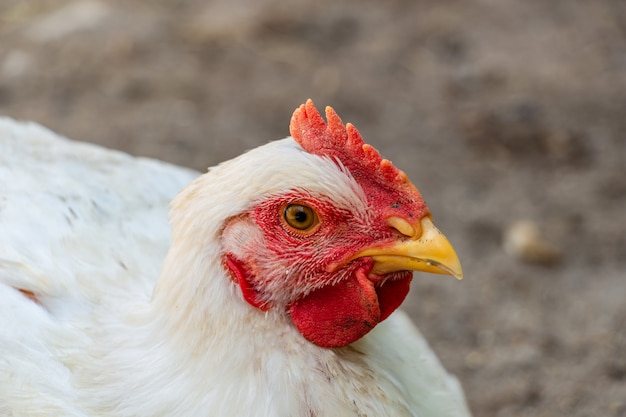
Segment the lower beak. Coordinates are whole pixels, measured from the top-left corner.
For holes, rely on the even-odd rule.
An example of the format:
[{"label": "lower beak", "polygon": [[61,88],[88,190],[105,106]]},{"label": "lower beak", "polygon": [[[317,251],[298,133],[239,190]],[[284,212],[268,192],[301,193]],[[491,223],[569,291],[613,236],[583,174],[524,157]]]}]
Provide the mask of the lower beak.
[{"label": "lower beak", "polygon": [[[434,225],[430,217],[423,217],[420,222],[421,234],[407,237],[407,239],[399,240],[383,246],[371,247],[359,252],[353,259],[359,257],[371,257],[375,262],[371,272],[377,275],[382,275],[398,271],[412,270],[440,274],[451,275],[460,280],[463,276],[461,265],[457,255],[449,241]],[[398,220],[407,224],[405,220]],[[412,227],[407,228],[412,231]]]}]

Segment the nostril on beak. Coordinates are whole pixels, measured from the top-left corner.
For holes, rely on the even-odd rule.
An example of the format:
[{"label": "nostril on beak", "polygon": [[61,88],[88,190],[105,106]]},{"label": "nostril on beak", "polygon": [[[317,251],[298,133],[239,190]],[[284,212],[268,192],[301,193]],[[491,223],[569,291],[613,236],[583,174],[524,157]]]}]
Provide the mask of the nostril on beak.
[{"label": "nostril on beak", "polygon": [[406,237],[413,238],[418,238],[416,229],[406,220],[400,217],[396,216],[391,216],[386,219],[386,224],[393,229],[394,229],[402,235]]}]

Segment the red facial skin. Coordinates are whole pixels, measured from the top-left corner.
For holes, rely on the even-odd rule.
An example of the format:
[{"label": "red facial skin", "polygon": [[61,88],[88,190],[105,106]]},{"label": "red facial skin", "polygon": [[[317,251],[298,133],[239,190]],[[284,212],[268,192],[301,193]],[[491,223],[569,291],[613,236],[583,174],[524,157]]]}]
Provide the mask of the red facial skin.
[{"label": "red facial skin", "polygon": [[[260,203],[243,216],[232,219],[223,232],[223,238],[232,239],[234,233],[240,233],[243,221],[245,228],[256,228],[262,234],[262,245],[256,240],[239,239],[238,253],[226,252],[223,256],[223,264],[241,288],[243,297],[251,306],[264,310],[278,308],[287,311],[300,333],[308,340],[321,347],[343,347],[359,339],[392,313],[402,303],[408,292],[413,272],[405,271],[379,276],[370,274],[373,264],[372,258],[359,258],[346,263],[352,256],[367,247],[391,244],[399,238],[398,233],[387,225],[382,217],[364,219],[346,209],[339,209],[327,198],[294,191],[286,195],[275,197]],[[309,233],[298,232],[289,227],[282,218],[285,205],[293,203],[307,205],[316,211],[320,221],[319,226]]]}]

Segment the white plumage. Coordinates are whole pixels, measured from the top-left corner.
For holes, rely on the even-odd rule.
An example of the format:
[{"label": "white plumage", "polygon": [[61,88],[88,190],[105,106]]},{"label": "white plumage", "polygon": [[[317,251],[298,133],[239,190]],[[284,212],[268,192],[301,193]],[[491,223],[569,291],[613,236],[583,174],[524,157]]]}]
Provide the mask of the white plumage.
[{"label": "white plumage", "polygon": [[[405,314],[398,310],[361,339],[345,347],[333,349],[319,347],[303,338],[283,311],[254,309],[241,297],[240,290],[223,268],[220,255],[228,245],[219,240],[226,221],[250,208],[263,197],[303,187],[311,193],[332,195],[341,207],[355,206],[364,196],[352,177],[332,161],[303,151],[291,138],[273,142],[211,169],[204,176],[190,170],[65,139],[37,125],[0,118],[0,416],[421,416],[470,416],[460,386],[444,369]],[[168,205],[172,198],[171,228],[168,222]],[[25,296],[32,292],[37,302]],[[253,231],[245,238],[255,239]]]}]

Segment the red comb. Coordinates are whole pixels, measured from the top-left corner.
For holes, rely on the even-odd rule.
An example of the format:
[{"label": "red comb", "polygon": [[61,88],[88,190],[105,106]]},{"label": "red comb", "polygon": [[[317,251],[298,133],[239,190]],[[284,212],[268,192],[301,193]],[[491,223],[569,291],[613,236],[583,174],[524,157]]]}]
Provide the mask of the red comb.
[{"label": "red comb", "polygon": [[404,184],[409,182],[405,173],[397,168],[387,159],[383,159],[377,150],[370,145],[364,143],[362,136],[352,124],[348,123],[344,126],[342,121],[332,107],[327,106],[325,110],[328,123],[324,122],[323,118],[315,107],[311,99],[294,111],[290,124],[290,132],[293,138],[309,153],[333,158],[338,160],[356,177],[362,170],[370,174],[377,173],[387,182]]},{"label": "red comb", "polygon": [[[415,215],[418,219],[429,212],[419,192],[409,180],[405,173],[397,168],[387,159],[383,159],[377,150],[370,145],[364,143],[363,138],[355,127],[349,123],[344,126],[342,120],[330,106],[326,107],[327,124],[310,99],[294,111],[290,124],[290,133],[295,140],[306,152],[317,155],[329,157],[339,162],[348,169],[354,178],[367,188],[370,195],[384,204],[383,200],[395,211],[412,219]],[[381,186],[388,192],[380,192]]]}]

